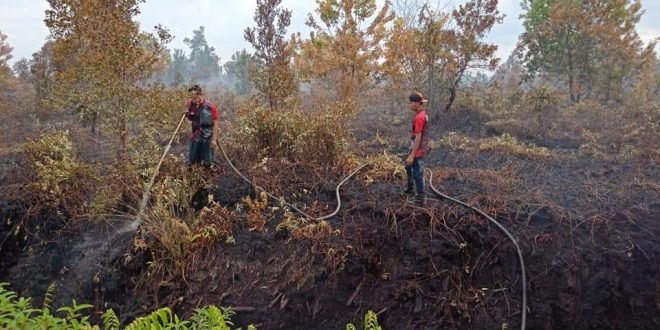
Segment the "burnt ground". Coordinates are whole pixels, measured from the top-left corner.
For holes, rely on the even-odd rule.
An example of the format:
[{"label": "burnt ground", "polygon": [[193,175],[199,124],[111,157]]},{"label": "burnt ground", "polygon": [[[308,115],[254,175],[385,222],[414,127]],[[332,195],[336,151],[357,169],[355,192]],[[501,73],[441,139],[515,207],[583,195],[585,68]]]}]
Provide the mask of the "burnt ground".
[{"label": "burnt ground", "polygon": [[[214,304],[238,307],[237,324],[256,324],[265,329],[327,329],[342,328],[346,321],[356,321],[369,309],[379,312],[382,326],[392,329],[416,329],[457,328],[488,329],[506,324],[510,327],[519,327],[520,291],[519,267],[514,248],[498,229],[444,201],[430,199],[426,210],[406,205],[392,184],[380,183],[365,187],[355,182],[347,186],[343,199],[347,209],[329,223],[341,232],[316,244],[270,229],[263,233],[235,230],[236,246],[220,245],[197,260],[186,283],[161,298],[174,304],[184,313],[199,305]],[[501,214],[497,217],[518,237],[526,260],[529,283],[529,329],[584,328],[655,328],[658,323],[658,236],[660,229],[656,221],[645,222],[645,227],[638,226],[621,216],[611,219],[607,226],[598,226],[562,224],[548,212],[538,211],[533,214]],[[328,266],[328,257],[345,255],[345,263],[338,270]],[[649,212],[638,214],[639,219],[652,219],[657,216],[660,205],[654,205]],[[527,220],[522,224],[510,220],[514,217]],[[326,191],[329,201],[333,191]]]},{"label": "burnt ground", "polygon": [[[497,228],[477,216],[449,202],[430,196],[425,209],[407,204],[397,181],[377,181],[368,185],[361,174],[342,188],[342,211],[329,222],[333,230],[315,234],[315,239],[297,236],[288,230],[276,230],[283,216],[275,214],[263,231],[250,230],[240,220],[232,230],[235,244],[220,242],[199,254],[187,270],[186,278],[161,278],[147,273],[150,257],[147,252],[135,253],[131,248],[131,235],[119,235],[111,226],[87,228],[84,235],[60,232],[51,240],[25,240],[7,234],[11,226],[3,223],[0,238],[8,237],[1,250],[0,280],[12,283],[11,288],[41,302],[49,284],[57,283],[53,305],[69,304],[71,300],[93,303],[97,312],[112,306],[125,321],[160,306],[169,306],[186,316],[195,308],[209,304],[236,307],[235,325],[255,324],[261,329],[340,329],[349,321],[357,324],[367,310],[377,311],[384,329],[486,329],[519,327],[521,298],[520,271],[514,247]],[[657,329],[660,325],[660,207],[655,190],[617,193],[612,186],[622,185],[629,179],[617,164],[591,159],[541,161],[491,152],[472,154],[439,147],[427,158],[427,167],[435,171],[437,188],[482,208],[503,223],[518,240],[525,259],[528,281],[528,329]],[[233,210],[244,196],[255,193],[222,163],[217,172],[217,187],[213,198]],[[310,196],[299,196],[298,201],[310,203],[316,199],[330,211],[335,208],[334,185],[341,178],[330,178],[325,182],[304,181],[313,175],[302,168],[299,182],[285,182],[280,188],[283,192],[299,186],[314,187]],[[3,218],[18,216],[18,206],[2,203]],[[489,136],[488,129],[471,123],[468,134]],[[633,169],[657,180],[657,172],[649,167]],[[576,147],[570,143],[558,143],[559,154]],[[357,138],[367,142],[373,135],[357,133]],[[604,190],[593,198],[587,192],[596,188]],[[507,186],[502,183],[513,180],[521,184]],[[381,148],[366,144],[365,151]],[[240,168],[250,172],[249,164]],[[268,174],[251,173],[262,178]]]}]

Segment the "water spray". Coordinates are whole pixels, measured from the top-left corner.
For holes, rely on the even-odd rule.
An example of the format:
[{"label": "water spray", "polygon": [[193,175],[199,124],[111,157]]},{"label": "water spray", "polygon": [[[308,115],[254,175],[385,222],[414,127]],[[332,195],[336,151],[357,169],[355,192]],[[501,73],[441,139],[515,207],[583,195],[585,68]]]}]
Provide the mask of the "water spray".
[{"label": "water spray", "polygon": [[148,201],[150,197],[151,190],[157,176],[164,160],[171,147],[172,143],[176,136],[181,126],[184,121],[186,114],[183,114],[159,161],[149,182],[146,186],[144,191],[142,200],[140,204],[138,213],[134,221],[128,224],[122,231],[134,231],[139,227],[142,222],[142,217],[147,205]]}]

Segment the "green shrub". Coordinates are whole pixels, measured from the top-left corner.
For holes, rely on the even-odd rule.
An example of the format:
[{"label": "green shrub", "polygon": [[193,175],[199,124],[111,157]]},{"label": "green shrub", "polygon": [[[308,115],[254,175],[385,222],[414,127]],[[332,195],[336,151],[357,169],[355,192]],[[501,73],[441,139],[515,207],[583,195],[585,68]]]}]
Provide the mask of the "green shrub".
[{"label": "green shrub", "polygon": [[[121,323],[119,318],[111,308],[103,312],[101,325],[93,325],[87,312],[92,306],[87,304],[76,304],[74,299],[72,306],[61,307],[56,312],[62,316],[52,314],[49,307],[45,306],[40,309],[32,306],[30,298],[18,297],[15,292],[7,290],[8,283],[0,283],[0,329],[47,329],[51,330],[92,329],[116,330],[122,329]],[[128,330],[174,329],[187,330],[202,330],[209,329],[222,330],[241,329],[235,327],[231,320],[235,313],[231,309],[211,305],[196,309],[188,320],[182,319],[166,307],[154,311],[148,315],[136,318],[123,329]],[[383,330],[378,321],[377,314],[369,310],[364,318],[364,330]],[[348,323],[346,329],[357,329],[354,325]],[[249,325],[246,330],[257,330],[253,325]]]},{"label": "green shrub", "polygon": [[[95,325],[90,322],[90,316],[85,312],[93,306],[86,304],[76,304],[74,299],[72,306],[61,307],[56,312],[62,316],[57,316],[51,313],[50,308],[46,306],[40,309],[32,307],[30,298],[18,297],[15,292],[7,290],[8,283],[0,283],[0,329],[48,329],[52,330],[67,329],[101,329],[99,325]],[[196,309],[189,320],[182,320],[167,307],[159,309],[146,316],[139,317],[122,329],[128,330],[174,329],[189,330],[216,329],[221,330],[231,330],[234,326],[230,319],[236,314],[230,309],[211,305],[204,308]],[[102,315],[103,329],[108,330],[121,330],[120,320],[113,310],[109,309]],[[257,329],[250,325],[248,329]]]}]

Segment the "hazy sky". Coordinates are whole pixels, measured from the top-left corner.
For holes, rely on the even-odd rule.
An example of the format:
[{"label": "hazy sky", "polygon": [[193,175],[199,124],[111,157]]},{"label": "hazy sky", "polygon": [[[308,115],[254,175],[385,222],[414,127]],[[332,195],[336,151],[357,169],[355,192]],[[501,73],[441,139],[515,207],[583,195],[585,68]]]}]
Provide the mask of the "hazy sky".
[{"label": "hazy sky", "polygon": [[[257,1],[251,0],[147,0],[141,7],[141,13],[137,18],[143,30],[153,32],[153,26],[159,23],[168,28],[175,38],[169,47],[187,50],[183,42],[183,38],[192,36],[192,31],[202,25],[206,28],[207,41],[213,46],[223,62],[229,59],[232,53],[243,48],[251,49],[242,36],[246,27],[254,25],[253,16]],[[47,0],[0,0],[0,31],[8,36],[8,42],[14,49],[12,63],[23,57],[30,58],[32,54],[39,49],[46,39],[49,33],[43,22],[44,12],[48,7]],[[505,60],[513,48],[522,29],[521,23],[518,18],[521,12],[519,0],[499,0],[499,11],[506,15],[503,24],[495,25],[488,37],[489,41],[498,45],[498,56]],[[638,26],[638,32],[643,40],[647,42],[660,36],[660,0],[641,0],[645,12]],[[316,4],[316,0],[283,0],[283,6],[292,10],[292,23],[288,32],[301,31],[305,36],[309,31],[304,23],[308,13],[313,12]],[[442,0],[441,3],[448,8],[456,7],[463,0]]]}]

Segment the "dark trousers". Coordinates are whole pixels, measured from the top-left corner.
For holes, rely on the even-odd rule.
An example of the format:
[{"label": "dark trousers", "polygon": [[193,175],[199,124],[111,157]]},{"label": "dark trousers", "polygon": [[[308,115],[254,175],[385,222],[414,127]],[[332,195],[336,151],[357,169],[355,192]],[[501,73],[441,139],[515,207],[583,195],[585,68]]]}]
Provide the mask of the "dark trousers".
[{"label": "dark trousers", "polygon": [[189,148],[189,155],[188,159],[190,164],[204,163],[206,165],[212,164],[213,160],[213,152],[211,149],[211,140],[205,142],[203,141],[190,141]]},{"label": "dark trousers", "polygon": [[416,191],[418,195],[422,195],[424,193],[423,162],[423,157],[418,157],[420,158],[415,158],[412,165],[405,165],[405,168],[407,176],[407,183],[408,187],[412,188],[414,183]]}]

